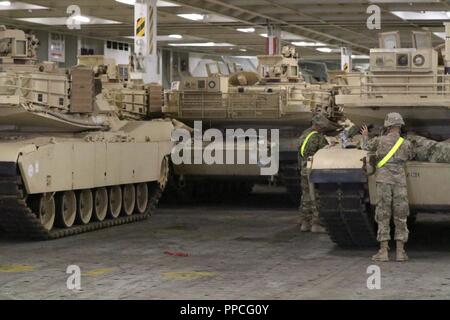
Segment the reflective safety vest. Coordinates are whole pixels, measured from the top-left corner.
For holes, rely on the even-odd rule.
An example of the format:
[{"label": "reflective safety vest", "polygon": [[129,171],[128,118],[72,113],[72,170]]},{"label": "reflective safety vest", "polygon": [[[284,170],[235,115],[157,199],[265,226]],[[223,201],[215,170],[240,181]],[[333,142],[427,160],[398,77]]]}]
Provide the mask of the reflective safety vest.
[{"label": "reflective safety vest", "polygon": [[396,143],[386,156],[379,162],[377,166],[379,169],[384,167],[389,160],[391,159],[401,146],[404,143],[405,139],[401,137],[400,137]]},{"label": "reflective safety vest", "polygon": [[316,131],[312,131],[312,132],[308,134],[308,135],[305,139],[301,147],[301,151],[300,153],[302,157],[304,157],[304,153],[307,145],[310,139],[313,135],[319,133]]}]

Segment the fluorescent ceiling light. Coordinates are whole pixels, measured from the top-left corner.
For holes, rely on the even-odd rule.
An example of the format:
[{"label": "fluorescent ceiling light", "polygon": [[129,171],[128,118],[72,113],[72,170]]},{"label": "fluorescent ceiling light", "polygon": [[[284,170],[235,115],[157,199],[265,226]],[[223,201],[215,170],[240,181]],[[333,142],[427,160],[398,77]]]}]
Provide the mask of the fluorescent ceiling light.
[{"label": "fluorescent ceiling light", "polygon": [[172,34],[168,36],[169,38],[176,39],[182,39],[183,37],[182,35],[176,34]]},{"label": "fluorescent ceiling light", "polygon": [[179,7],[180,5],[167,1],[164,1],[158,0],[157,5],[159,7]]},{"label": "fluorescent ceiling light", "polygon": [[367,55],[352,55],[351,58],[354,59],[369,59],[371,58]]},{"label": "fluorescent ceiling light", "polygon": [[[306,38],[289,32],[281,31],[281,39],[284,40],[306,40]],[[266,38],[268,37],[268,34],[266,33],[261,33],[260,36]]]},{"label": "fluorescent ceiling light", "polygon": [[441,1],[439,0],[369,0],[369,2],[374,3],[413,3],[438,3]]},{"label": "fluorescent ceiling light", "polygon": [[251,27],[249,28],[237,28],[237,31],[245,33],[251,33],[255,32],[255,28]]},{"label": "fluorescent ceiling light", "polygon": [[[180,5],[167,1],[162,1],[158,0],[157,2],[157,6],[160,7],[179,7]],[[134,5],[136,2],[136,0],[116,0],[114,1],[129,5]]]},{"label": "fluorescent ceiling light", "polygon": [[[205,39],[197,37],[191,36],[186,36],[178,35],[182,38],[174,38],[175,35],[157,35],[157,41],[161,41],[165,42],[172,41],[178,41],[183,39],[186,41],[204,41]],[[126,36],[123,38],[132,39],[134,40],[136,38],[133,36]]]},{"label": "fluorescent ceiling light", "polygon": [[291,44],[292,44],[299,47],[314,47],[325,46],[326,44],[319,42],[311,42],[302,41],[298,42],[291,42]]},{"label": "fluorescent ceiling light", "polygon": [[0,10],[44,10],[49,9],[49,8],[42,6],[21,2],[1,1],[0,1]]},{"label": "fluorescent ceiling light", "polygon": [[236,22],[237,20],[233,18],[216,14],[204,14],[191,13],[187,14],[177,14],[177,17],[178,16],[185,19],[193,21],[200,21],[214,23],[219,23]]},{"label": "fluorescent ceiling light", "polygon": [[315,49],[318,51],[324,53],[329,53],[333,52],[333,49],[326,47],[320,47]]},{"label": "fluorescent ceiling light", "polygon": [[220,43],[209,42],[205,43],[170,43],[169,46],[180,47],[232,47],[235,45],[228,43]]},{"label": "fluorescent ceiling light", "polygon": [[281,31],[281,38],[284,40],[290,40],[294,41],[301,40],[306,40],[306,38],[289,32]]},{"label": "fluorescent ceiling light", "polygon": [[404,20],[449,20],[450,18],[447,11],[422,11],[418,12],[408,11],[391,11],[391,13]]},{"label": "fluorescent ceiling light", "polygon": [[[45,25],[67,25],[68,17],[51,17],[49,18],[16,18],[16,20]],[[90,17],[84,16],[79,16],[78,15],[79,19],[75,18],[82,25],[92,25],[115,24],[121,24],[121,22],[110,20],[89,16]],[[89,19],[89,22],[86,20]]]},{"label": "fluorescent ceiling light", "polygon": [[194,13],[190,14],[178,14],[176,15],[182,18],[194,21],[201,21],[205,19],[205,15],[201,14],[197,14]]},{"label": "fluorescent ceiling light", "polygon": [[242,52],[247,52],[247,49],[243,48],[242,48],[238,50]]}]

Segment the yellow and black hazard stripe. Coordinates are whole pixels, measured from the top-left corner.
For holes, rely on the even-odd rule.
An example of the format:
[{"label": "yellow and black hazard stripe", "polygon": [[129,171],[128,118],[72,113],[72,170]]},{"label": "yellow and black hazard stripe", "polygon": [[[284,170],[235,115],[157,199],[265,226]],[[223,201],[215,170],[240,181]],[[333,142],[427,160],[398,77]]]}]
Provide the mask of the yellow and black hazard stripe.
[{"label": "yellow and black hazard stripe", "polygon": [[142,18],[137,19],[136,24],[136,36],[139,37],[145,37],[145,27],[146,21],[145,17],[140,17]]},{"label": "yellow and black hazard stripe", "polygon": [[349,70],[349,64],[347,63],[345,63],[343,69],[343,71],[348,72]]}]

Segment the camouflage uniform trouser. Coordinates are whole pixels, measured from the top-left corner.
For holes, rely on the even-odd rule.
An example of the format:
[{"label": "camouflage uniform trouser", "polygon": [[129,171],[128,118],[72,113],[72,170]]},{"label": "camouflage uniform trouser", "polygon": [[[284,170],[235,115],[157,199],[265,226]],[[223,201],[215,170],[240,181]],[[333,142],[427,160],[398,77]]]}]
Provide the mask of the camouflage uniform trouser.
[{"label": "camouflage uniform trouser", "polygon": [[305,169],[301,168],[301,188],[302,192],[301,199],[300,215],[303,223],[316,224],[320,222],[319,217],[319,213],[315,201],[311,197],[309,181],[308,175]]},{"label": "camouflage uniform trouser", "polygon": [[407,219],[409,215],[409,205],[407,192],[407,188],[403,186],[387,184],[385,183],[377,183],[377,196],[378,196],[375,219],[378,224],[378,232],[377,239],[379,242],[384,241],[388,241],[391,239],[390,230],[390,226],[391,218],[393,217],[395,228],[395,240],[400,240],[404,242],[408,242],[409,231],[407,227]]}]

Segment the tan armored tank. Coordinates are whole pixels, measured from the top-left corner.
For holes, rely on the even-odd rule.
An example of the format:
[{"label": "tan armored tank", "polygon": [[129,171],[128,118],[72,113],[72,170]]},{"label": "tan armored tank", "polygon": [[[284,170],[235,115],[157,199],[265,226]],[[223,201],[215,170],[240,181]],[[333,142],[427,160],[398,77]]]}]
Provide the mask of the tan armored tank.
[{"label": "tan armored tank", "polygon": [[[157,120],[148,120],[148,101],[134,103],[143,94],[126,92],[133,97],[131,103],[109,103],[92,69],[78,66],[66,71],[50,64],[36,68],[37,64],[29,63],[28,69],[22,64],[19,72],[10,67],[10,61],[17,63],[14,50],[8,54],[2,49],[2,54],[7,57],[8,64],[5,70],[0,66],[0,230],[10,236],[15,236],[39,239],[53,239],[144,219],[150,214],[157,204],[168,177],[168,157],[172,149],[171,134],[173,127],[171,121]],[[18,39],[8,38],[6,42],[13,43]],[[15,31],[6,35],[21,34]],[[33,53],[27,53],[33,58]]]},{"label": "tan armored tank", "polygon": [[[258,56],[259,62],[258,73],[240,72],[227,76],[216,75],[207,77],[186,77],[179,83],[175,83],[171,91],[166,94],[165,113],[190,125],[197,120],[202,120],[204,129],[217,128],[223,131],[240,128],[245,130],[251,128],[280,129],[280,174],[284,183],[288,188],[295,202],[299,202],[300,192],[298,177],[298,139],[304,129],[310,125],[311,116],[313,112],[324,112],[332,118],[340,115],[335,112],[330,86],[326,84],[310,84],[305,82],[299,69],[298,55],[293,47],[285,46],[281,55],[270,55]],[[255,176],[249,176],[245,178],[249,181],[262,178]],[[182,172],[188,177],[189,168],[184,167]]]},{"label": "tan armored tank", "polygon": [[[439,137],[443,140],[450,138],[450,117],[449,108],[450,104],[448,66],[448,59],[445,68],[438,68],[437,53],[433,50],[427,34],[416,33],[414,39],[416,48],[408,49],[387,48],[371,51],[371,72],[357,76],[362,83],[358,86],[343,86],[340,93],[336,98],[337,103],[344,107],[346,115],[360,123],[380,122],[389,112],[399,112],[405,116],[407,124],[416,132]],[[372,157],[365,151],[357,149],[357,143],[343,143],[328,149],[320,150],[309,163],[310,181],[315,186],[315,196],[319,199],[321,218],[326,226],[332,240],[341,246],[353,247],[376,245],[376,226],[374,220],[374,211],[377,199]],[[450,211],[450,164],[447,156],[442,157],[442,152],[448,152],[450,144],[433,142],[422,138],[425,142],[425,150],[415,150],[417,154],[415,160],[407,163],[407,178],[411,219],[419,212]],[[385,45],[396,46],[399,42],[397,33],[382,34],[381,39]],[[446,40],[446,59],[450,58],[450,41]],[[450,24],[446,24],[447,39],[450,39]],[[437,148],[441,148],[441,157],[436,157]],[[352,82],[355,75],[349,75],[348,80]],[[433,147],[427,150],[426,144]],[[418,45],[426,42],[426,46]]]}]

